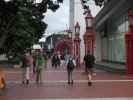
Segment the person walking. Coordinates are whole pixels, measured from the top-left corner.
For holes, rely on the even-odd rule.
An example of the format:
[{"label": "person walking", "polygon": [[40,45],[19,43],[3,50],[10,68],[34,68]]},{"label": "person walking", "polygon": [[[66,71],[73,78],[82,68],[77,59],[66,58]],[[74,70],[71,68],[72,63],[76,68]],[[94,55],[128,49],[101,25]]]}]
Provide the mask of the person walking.
[{"label": "person walking", "polygon": [[64,54],[63,56],[62,54],[60,58],[61,66],[62,67],[63,67],[65,62]]},{"label": "person walking", "polygon": [[45,52],[43,56],[44,58],[44,67],[47,68],[47,66],[48,58],[46,53]]},{"label": "person walking", "polygon": [[92,84],[91,79],[92,81],[93,68],[93,64],[94,66],[95,59],[94,55],[90,54],[89,50],[88,52],[84,57],[85,68],[85,72],[87,72],[88,82],[88,86],[91,86]]},{"label": "person walking", "polygon": [[67,64],[67,68],[68,78],[68,84],[73,84],[73,77],[72,76],[74,75],[72,75],[74,68],[76,65],[76,63],[72,56],[70,54],[70,56],[67,61],[66,64]]},{"label": "person walking", "polygon": [[60,56],[61,55],[57,54],[56,59],[57,66],[60,67],[61,61],[60,60]]},{"label": "person walking", "polygon": [[52,67],[58,68],[56,67],[60,64],[60,60],[57,54],[55,53],[52,58]]},{"label": "person walking", "polygon": [[51,62],[52,62],[52,67],[56,67],[55,66],[56,61],[55,54],[53,54]]},{"label": "person walking", "polygon": [[33,60],[33,74],[36,74],[36,52],[35,50],[32,54]]},{"label": "person walking", "polygon": [[30,74],[31,58],[30,60],[31,57],[29,52],[27,51],[26,51],[22,59],[22,83],[24,84],[26,84],[24,83],[29,84]]},{"label": "person walking", "polygon": [[44,59],[42,54],[41,51],[38,51],[36,58],[36,82],[37,84],[42,82],[42,72],[44,65]]}]

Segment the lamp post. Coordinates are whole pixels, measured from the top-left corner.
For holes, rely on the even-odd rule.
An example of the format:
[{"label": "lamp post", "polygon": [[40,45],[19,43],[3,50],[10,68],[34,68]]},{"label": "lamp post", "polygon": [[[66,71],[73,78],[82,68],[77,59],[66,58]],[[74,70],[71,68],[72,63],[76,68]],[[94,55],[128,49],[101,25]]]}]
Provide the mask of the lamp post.
[{"label": "lamp post", "polygon": [[93,18],[89,9],[88,7],[87,11],[85,11],[84,15],[85,13],[86,30],[86,31],[84,35],[84,39],[85,49],[85,53],[86,55],[89,50],[92,55],[94,52],[94,33],[92,25]]},{"label": "lamp post", "polygon": [[125,35],[126,49],[126,73],[129,74],[133,74],[133,9],[131,9],[130,11],[129,9],[128,15],[129,21],[128,19],[129,23],[129,30]]},{"label": "lamp post", "polygon": [[78,21],[75,26],[75,35],[77,36],[78,35],[79,36],[80,31],[80,27]]},{"label": "lamp post", "polygon": [[80,67],[80,40],[81,42],[80,38],[79,34],[80,36],[80,27],[78,21],[75,26],[75,32],[74,45],[74,56],[76,60],[76,63],[77,67]]}]

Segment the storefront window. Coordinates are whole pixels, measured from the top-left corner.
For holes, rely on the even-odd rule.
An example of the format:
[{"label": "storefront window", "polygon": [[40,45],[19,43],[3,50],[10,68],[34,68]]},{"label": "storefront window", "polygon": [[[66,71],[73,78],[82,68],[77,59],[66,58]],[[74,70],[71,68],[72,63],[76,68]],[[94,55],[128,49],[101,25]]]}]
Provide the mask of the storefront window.
[{"label": "storefront window", "polygon": [[[111,61],[125,62],[125,48],[124,35],[126,31],[127,33],[128,29],[128,24],[127,15],[123,14],[125,15],[120,17],[121,18],[115,19],[110,19],[108,25],[109,23],[108,31],[109,35],[108,36],[108,45],[110,49],[108,51],[108,57],[107,59]],[[115,56],[116,54],[117,56],[117,57]]]}]

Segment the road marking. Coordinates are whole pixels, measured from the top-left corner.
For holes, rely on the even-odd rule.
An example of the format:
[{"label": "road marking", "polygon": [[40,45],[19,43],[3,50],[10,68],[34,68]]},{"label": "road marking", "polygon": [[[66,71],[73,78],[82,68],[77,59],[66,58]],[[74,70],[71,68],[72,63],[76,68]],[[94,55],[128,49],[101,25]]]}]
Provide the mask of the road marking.
[{"label": "road marking", "polygon": [[[5,70],[4,72],[7,74],[17,74],[21,73],[21,69],[17,70]],[[55,70],[57,69],[53,70],[54,69],[50,70],[51,69],[47,70],[44,70],[44,74],[45,72],[48,73],[59,72],[63,73],[68,71],[64,69],[65,70],[57,70],[59,69]],[[74,70],[74,72],[79,73],[77,72],[82,73],[86,72],[82,69],[78,70]],[[106,71],[98,70],[94,70],[94,72],[95,72],[98,73],[96,72],[100,73],[104,73]],[[32,69],[30,73],[34,73],[32,71]]]},{"label": "road marking", "polygon": [[40,99],[19,99],[22,100],[133,100],[133,98],[129,97],[124,97],[120,98],[122,97],[116,97],[118,98],[111,97],[113,98],[54,98],[50,99],[52,98]]},{"label": "road marking", "polygon": [[[92,80],[93,83],[101,83],[110,82],[108,83],[115,82],[133,82],[133,80]],[[65,80],[61,80],[55,81],[57,80],[53,81],[49,80],[45,80],[41,82],[44,83],[50,83],[48,84],[53,83],[51,84],[56,83],[67,83],[69,81]],[[74,80],[74,83],[87,83],[89,81],[87,80]],[[11,83],[20,84],[22,82],[20,81],[7,81],[7,83]],[[30,83],[37,83],[34,81],[30,81]]]}]

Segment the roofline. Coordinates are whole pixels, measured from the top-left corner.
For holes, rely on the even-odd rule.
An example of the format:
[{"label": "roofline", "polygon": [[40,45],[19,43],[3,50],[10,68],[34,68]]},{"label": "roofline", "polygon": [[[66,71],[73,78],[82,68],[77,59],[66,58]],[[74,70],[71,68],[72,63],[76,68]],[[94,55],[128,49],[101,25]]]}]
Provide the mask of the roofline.
[{"label": "roofline", "polygon": [[[107,3],[97,15],[94,20],[93,25],[94,29],[97,30],[103,26],[103,25],[107,20],[108,19],[112,16],[113,15],[113,17],[116,16],[117,16],[121,13],[123,13],[123,11],[127,11],[129,8],[133,7],[133,3],[131,3],[129,2],[133,2],[133,0],[112,0],[111,2]],[[114,12],[117,12],[117,14],[115,15],[112,14],[116,13]],[[122,10],[119,9],[123,7],[125,9],[120,9]],[[130,4],[130,6],[128,5]],[[120,12],[118,11],[121,10],[120,11]],[[115,6],[116,5],[118,6]]]}]

